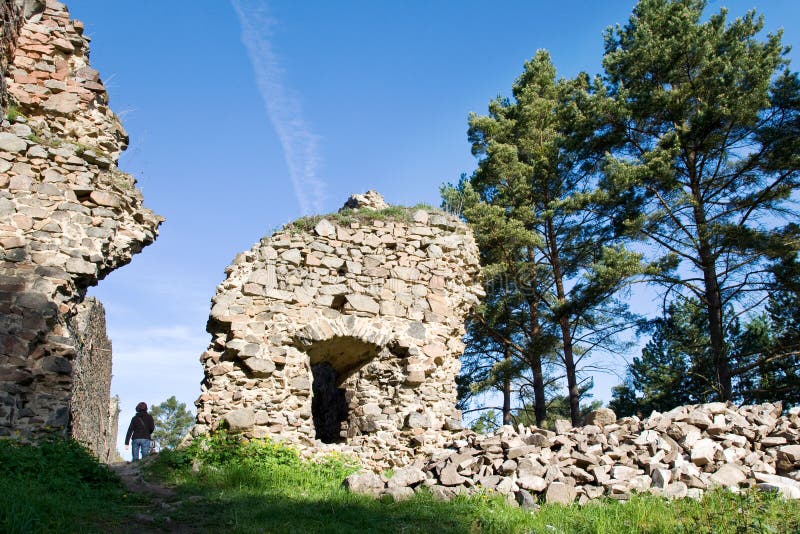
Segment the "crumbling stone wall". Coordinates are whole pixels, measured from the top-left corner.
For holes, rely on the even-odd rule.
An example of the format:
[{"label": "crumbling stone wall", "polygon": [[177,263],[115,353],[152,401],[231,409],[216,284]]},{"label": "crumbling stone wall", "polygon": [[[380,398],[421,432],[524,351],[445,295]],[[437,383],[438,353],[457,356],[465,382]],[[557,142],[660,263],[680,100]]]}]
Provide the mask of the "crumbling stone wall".
[{"label": "crumbling stone wall", "polygon": [[[217,429],[224,421],[228,427],[251,436],[276,438],[309,451],[334,448],[354,452],[372,466],[396,466],[445,442],[452,430],[460,429],[460,414],[456,409],[455,378],[459,370],[465,316],[481,295],[477,246],[466,226],[451,216],[431,210],[388,210],[394,215],[385,219],[362,206],[359,218],[335,217],[300,221],[266,238],[235,258],[214,298],[207,329],[214,339],[201,358],[205,372],[194,435]],[[371,207],[385,206],[375,193],[370,193]]]},{"label": "crumbling stone wall", "polygon": [[69,328],[77,350],[72,369],[71,434],[77,440],[83,443],[101,460],[107,460],[116,446],[116,427],[110,427],[112,411],[116,411],[116,406],[112,406],[110,394],[112,371],[112,345],[106,334],[105,311],[101,303],[93,298],[88,298],[76,307],[76,314],[69,319]]},{"label": "crumbling stone wall", "polygon": [[8,72],[9,62],[13,55],[16,46],[16,42],[23,22],[22,7],[15,2],[11,1],[0,2],[0,22],[2,26],[0,29],[0,109],[4,110],[7,106],[7,102],[6,85],[5,81],[8,76]]},{"label": "crumbling stone wall", "polygon": [[[54,430],[69,433],[74,371],[80,348],[70,329],[70,320],[88,288],[111,271],[129,262],[132,256],[155,239],[161,219],[144,206],[134,179],[117,168],[118,156],[127,145],[127,135],[108,105],[108,96],[98,74],[88,63],[88,38],[83,35],[83,24],[70,18],[66,6],[54,0],[47,0],[39,13],[33,8],[19,31],[11,57],[5,57],[8,70],[5,82],[12,114],[6,114],[0,125],[0,436],[17,434],[27,437]],[[12,0],[1,0],[7,13],[13,11]]]}]

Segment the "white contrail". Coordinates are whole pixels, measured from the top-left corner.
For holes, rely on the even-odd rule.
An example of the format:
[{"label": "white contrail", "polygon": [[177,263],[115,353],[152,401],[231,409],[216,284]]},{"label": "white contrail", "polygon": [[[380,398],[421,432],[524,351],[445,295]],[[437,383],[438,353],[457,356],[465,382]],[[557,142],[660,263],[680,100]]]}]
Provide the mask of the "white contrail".
[{"label": "white contrail", "polygon": [[282,146],[284,157],[301,211],[305,215],[323,212],[324,184],[316,175],[320,160],[318,154],[318,137],[313,133],[303,117],[300,99],[285,85],[282,78],[283,70],[270,42],[272,25],[276,22],[268,13],[266,2],[257,0],[230,0],[238,16],[242,30],[241,39],[246,48],[255,74],[256,81],[268,115]]}]

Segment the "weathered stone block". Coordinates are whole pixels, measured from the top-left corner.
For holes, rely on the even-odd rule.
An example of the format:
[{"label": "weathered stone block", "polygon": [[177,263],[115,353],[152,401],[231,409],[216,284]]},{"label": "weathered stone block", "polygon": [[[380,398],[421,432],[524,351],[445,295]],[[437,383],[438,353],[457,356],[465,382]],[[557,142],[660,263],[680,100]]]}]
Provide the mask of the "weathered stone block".
[{"label": "weathered stone block", "polygon": [[251,429],[255,423],[255,413],[250,409],[238,409],[225,413],[224,420],[228,429],[232,432],[239,433]]}]

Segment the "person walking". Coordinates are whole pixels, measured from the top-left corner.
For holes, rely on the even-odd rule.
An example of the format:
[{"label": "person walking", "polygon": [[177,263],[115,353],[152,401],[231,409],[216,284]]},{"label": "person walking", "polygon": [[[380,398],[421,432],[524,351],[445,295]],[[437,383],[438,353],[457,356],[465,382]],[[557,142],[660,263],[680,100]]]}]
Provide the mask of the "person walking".
[{"label": "person walking", "polygon": [[147,411],[149,406],[144,402],[139,402],[136,407],[136,413],[131,420],[126,434],[125,443],[126,451],[132,438],[133,449],[132,452],[132,461],[136,461],[150,453],[151,435],[155,428],[154,419]]}]

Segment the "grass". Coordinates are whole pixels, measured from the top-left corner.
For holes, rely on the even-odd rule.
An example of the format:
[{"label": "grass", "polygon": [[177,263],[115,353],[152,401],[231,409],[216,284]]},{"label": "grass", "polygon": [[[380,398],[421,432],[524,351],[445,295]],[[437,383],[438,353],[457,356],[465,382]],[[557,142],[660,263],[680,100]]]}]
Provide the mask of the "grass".
[{"label": "grass", "polygon": [[98,463],[85,448],[71,440],[54,439],[43,441],[37,446],[25,445],[2,438],[0,445],[0,533],[76,532],[119,532],[137,510],[147,506],[147,502],[126,493],[115,475],[104,465]]},{"label": "grass", "polygon": [[342,226],[347,226],[354,222],[368,224],[376,220],[401,222],[409,224],[413,221],[413,213],[420,209],[428,211],[440,211],[427,204],[418,204],[412,207],[398,206],[393,206],[380,210],[361,209],[357,211],[350,209],[345,209],[339,212],[322,215],[306,216],[288,224],[282,228],[294,232],[307,232],[313,229],[320,220],[327,219],[333,223]]},{"label": "grass", "polygon": [[10,122],[14,122],[21,116],[25,117],[20,110],[16,106],[12,105],[8,107],[5,115],[6,119]]},{"label": "grass", "polygon": [[[0,532],[152,532],[168,513],[173,525],[188,525],[196,532],[264,533],[363,532],[390,533],[646,533],[747,533],[800,532],[800,501],[786,501],[775,494],[753,491],[736,494],[721,490],[708,492],[700,502],[689,499],[670,501],[646,494],[636,495],[627,503],[604,499],[584,506],[544,505],[534,513],[511,506],[502,497],[486,493],[440,503],[424,492],[403,503],[351,494],[340,485],[343,478],[358,468],[350,458],[332,455],[313,462],[302,460],[292,448],[262,440],[244,441],[222,434],[194,442],[187,450],[162,452],[146,473],[148,478],[176,488],[178,503],[168,512],[154,510],[152,501],[125,493],[115,476],[91,458],[81,446],[69,441],[48,441],[34,448],[0,440]],[[134,518],[142,511],[158,518],[158,522],[141,527]]]},{"label": "grass", "polygon": [[516,533],[540,532],[587,533],[685,532],[697,533],[782,532],[800,532],[800,503],[787,501],[773,494],[754,491],[738,495],[725,491],[711,491],[700,502],[689,499],[670,501],[647,494],[636,495],[627,503],[607,499],[583,506],[544,505],[535,514],[510,505],[500,495],[484,494],[457,498],[450,502],[435,501],[428,493],[419,493],[406,502],[392,502],[352,494],[341,487],[341,479],[356,468],[346,458],[332,457],[316,463],[302,461],[292,449],[264,441],[255,441],[238,444],[234,438],[222,435],[194,445],[194,450],[163,454],[152,471],[153,475],[175,486],[186,496],[201,495],[203,500],[190,503],[188,499],[174,518],[179,521],[199,521],[202,531],[224,527],[226,531],[238,533],[263,532],[320,532],[343,533],[357,532]]}]

